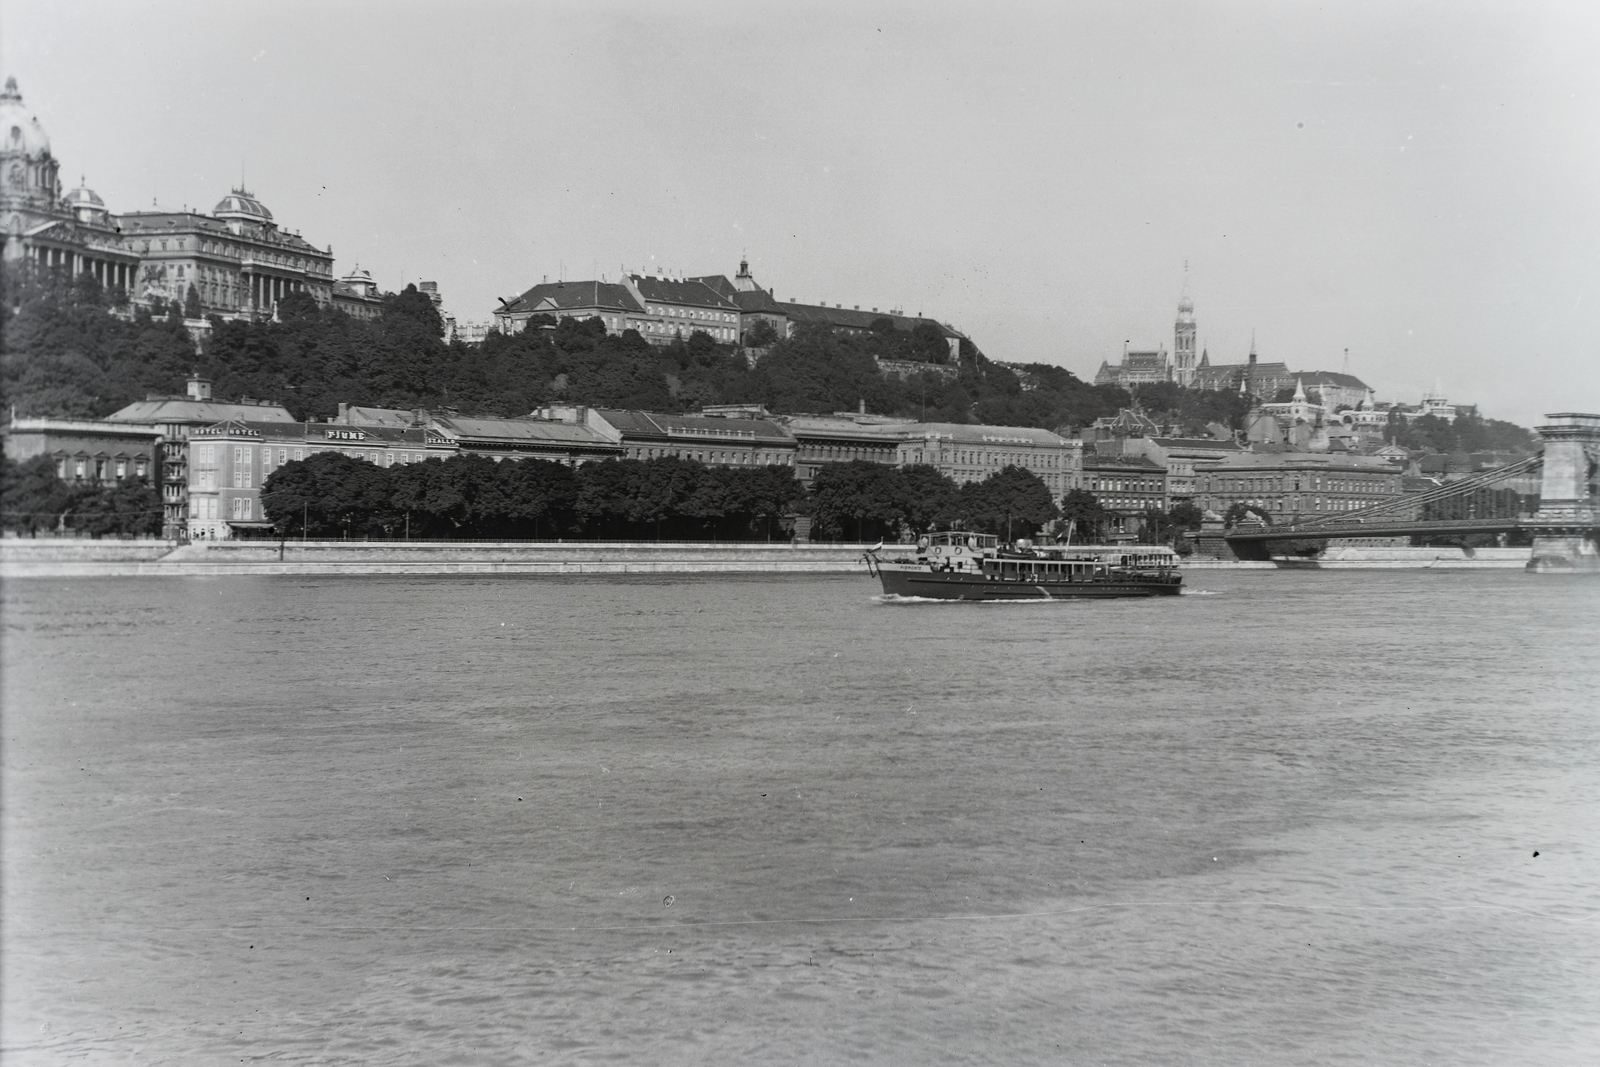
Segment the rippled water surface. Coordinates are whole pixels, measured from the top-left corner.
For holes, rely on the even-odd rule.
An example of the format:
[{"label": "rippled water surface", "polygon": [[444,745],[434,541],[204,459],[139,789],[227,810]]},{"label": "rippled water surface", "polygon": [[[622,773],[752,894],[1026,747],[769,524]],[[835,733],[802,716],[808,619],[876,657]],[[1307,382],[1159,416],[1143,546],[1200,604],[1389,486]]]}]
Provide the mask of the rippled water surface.
[{"label": "rippled water surface", "polygon": [[877,603],[865,577],[626,579],[172,579],[8,582],[4,595],[4,978],[0,1050],[10,1064],[121,1063],[1208,1064],[1580,1064],[1600,1061],[1600,582],[1495,572],[1248,573],[1191,574],[1198,595],[1148,602],[963,605]]}]

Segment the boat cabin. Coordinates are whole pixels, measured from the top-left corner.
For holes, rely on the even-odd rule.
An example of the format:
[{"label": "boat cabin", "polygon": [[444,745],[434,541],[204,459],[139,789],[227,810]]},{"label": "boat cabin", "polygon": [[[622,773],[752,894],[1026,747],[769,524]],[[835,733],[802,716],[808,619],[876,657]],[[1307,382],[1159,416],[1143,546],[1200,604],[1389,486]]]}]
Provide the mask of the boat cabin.
[{"label": "boat cabin", "polygon": [[1119,576],[1169,574],[1179,564],[1175,553],[1168,546],[1036,546],[1024,539],[1006,546],[997,535],[960,531],[941,531],[922,536],[917,543],[917,563],[936,571],[971,573],[994,579],[1034,583],[1094,581]]}]

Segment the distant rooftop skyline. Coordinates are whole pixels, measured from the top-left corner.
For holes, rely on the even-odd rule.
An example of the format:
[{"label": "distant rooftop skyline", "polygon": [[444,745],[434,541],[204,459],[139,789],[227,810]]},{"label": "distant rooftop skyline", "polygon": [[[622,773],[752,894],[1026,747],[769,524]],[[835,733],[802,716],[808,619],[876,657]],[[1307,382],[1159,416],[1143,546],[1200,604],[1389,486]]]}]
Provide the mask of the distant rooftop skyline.
[{"label": "distant rooftop skyline", "polygon": [[732,274],[740,258],[779,300],[905,309],[955,325],[995,360],[1061,364],[1086,379],[1123,348],[1167,344],[1186,275],[1200,342],[1214,363],[1242,362],[1254,332],[1260,357],[1307,370],[1350,370],[1390,400],[1414,402],[1438,380],[1451,398],[1528,425],[1554,410],[1600,410],[1588,309],[1600,296],[1599,234],[1600,13],[1590,6],[1348,3],[1334,6],[880,4],[779,7],[476,4],[359,6],[282,3],[268,21],[226,5],[5,2],[0,75],[12,75],[49,136],[68,188],[82,175],[113,212],[204,206],[247,187],[283,227],[334,251],[338,275],[360,263],[384,289],[433,278],[456,317],[479,321],[544,277]]}]

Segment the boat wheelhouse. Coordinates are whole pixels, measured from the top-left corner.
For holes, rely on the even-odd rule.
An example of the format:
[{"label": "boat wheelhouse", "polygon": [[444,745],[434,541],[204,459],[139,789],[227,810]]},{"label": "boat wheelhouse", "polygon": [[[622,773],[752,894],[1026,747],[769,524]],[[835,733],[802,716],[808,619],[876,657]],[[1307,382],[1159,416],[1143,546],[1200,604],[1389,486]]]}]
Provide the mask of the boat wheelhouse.
[{"label": "boat wheelhouse", "polygon": [[942,531],[920,537],[914,555],[880,556],[881,550],[868,551],[865,558],[870,572],[881,580],[885,594],[903,597],[970,600],[1021,600],[1138,597],[1178,594],[1182,583],[1176,554],[1166,546],[1035,545],[1026,539],[1005,545],[997,536],[965,531]]}]

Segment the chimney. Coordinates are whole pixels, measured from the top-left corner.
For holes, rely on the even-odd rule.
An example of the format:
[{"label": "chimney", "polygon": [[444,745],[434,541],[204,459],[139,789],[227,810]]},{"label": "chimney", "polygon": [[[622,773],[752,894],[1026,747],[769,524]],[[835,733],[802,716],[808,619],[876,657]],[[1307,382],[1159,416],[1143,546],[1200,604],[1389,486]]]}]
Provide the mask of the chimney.
[{"label": "chimney", "polygon": [[859,414],[863,415],[867,414],[864,396],[859,399],[858,410]]},{"label": "chimney", "polygon": [[211,388],[212,384],[210,379],[192,373],[187,382],[187,395],[190,399],[203,401],[210,400],[212,395]]},{"label": "chimney", "polygon": [[342,424],[349,424],[349,404],[341,401],[338,405],[338,412],[336,421]]}]

